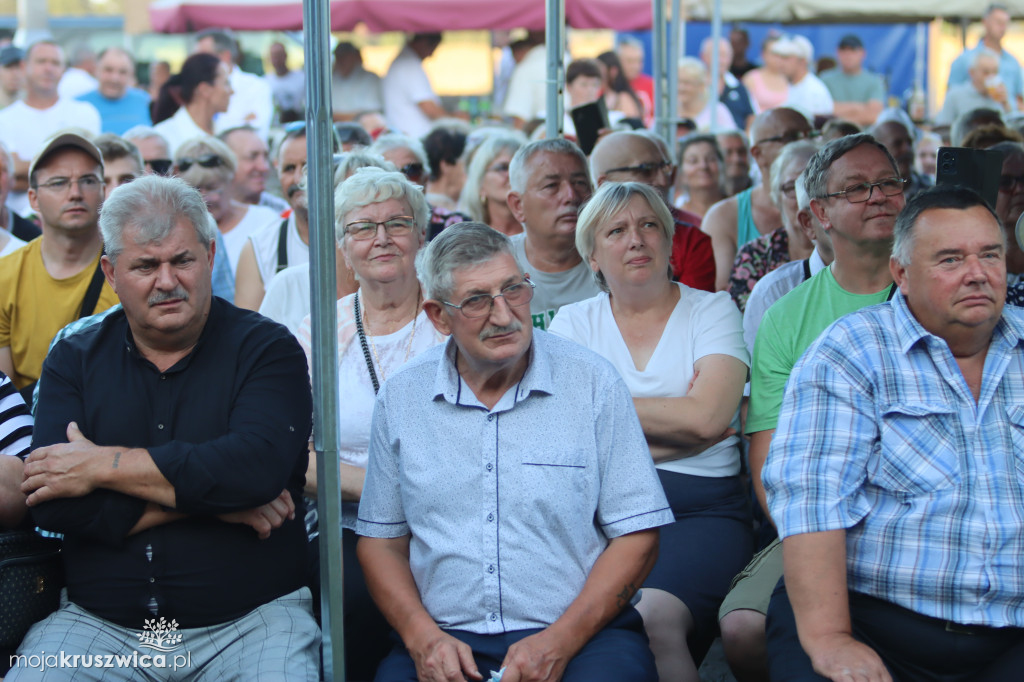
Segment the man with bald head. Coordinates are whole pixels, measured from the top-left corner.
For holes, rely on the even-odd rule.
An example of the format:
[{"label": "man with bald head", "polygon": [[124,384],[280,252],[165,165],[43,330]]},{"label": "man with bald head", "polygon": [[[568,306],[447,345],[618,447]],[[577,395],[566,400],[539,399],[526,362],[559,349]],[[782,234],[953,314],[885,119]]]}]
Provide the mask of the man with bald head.
[{"label": "man with bald head", "polygon": [[[767,186],[763,183],[717,203],[710,208],[701,227],[711,238],[715,257],[717,290],[726,290],[733,263],[739,246],[773,230],[781,225],[781,214],[772,202]],[[794,109],[778,108],[763,112],[755,117],[750,129],[751,143],[750,153],[758,167],[762,178],[768,178],[771,165],[783,147],[790,142],[808,137],[812,130],[807,119]]]},{"label": "man with bald head", "polygon": [[671,260],[673,276],[676,280],[691,287],[714,292],[715,264],[710,237],[699,230],[701,219],[695,214],[673,208],[668,200],[669,192],[674,185],[676,168],[653,139],[645,133],[621,131],[604,136],[596,145],[590,157],[591,173],[598,187],[608,181],[625,182],[639,182],[655,187],[666,201],[675,221]]}]

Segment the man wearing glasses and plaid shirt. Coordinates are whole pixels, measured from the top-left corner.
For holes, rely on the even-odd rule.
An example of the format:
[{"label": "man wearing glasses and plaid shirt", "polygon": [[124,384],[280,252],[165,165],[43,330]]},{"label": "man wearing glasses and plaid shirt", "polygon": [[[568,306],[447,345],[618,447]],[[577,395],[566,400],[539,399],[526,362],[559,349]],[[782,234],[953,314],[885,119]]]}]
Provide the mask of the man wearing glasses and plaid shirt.
[{"label": "man wearing glasses and plaid shirt", "polygon": [[[903,182],[894,159],[880,142],[866,133],[834,139],[811,158],[804,172],[811,210],[832,239],[835,261],[774,303],[765,314],[756,336],[751,371],[750,396],[745,431],[750,437],[749,457],[751,478],[759,501],[767,513],[760,477],[776,425],[787,380],[794,365],[806,349],[828,325],[847,313],[890,299],[895,289],[889,267],[894,222],[904,206]],[[758,554],[736,580],[720,611],[723,639],[730,662],[745,669],[764,669],[764,623],[770,594],[782,572],[780,547],[776,541]]]}]

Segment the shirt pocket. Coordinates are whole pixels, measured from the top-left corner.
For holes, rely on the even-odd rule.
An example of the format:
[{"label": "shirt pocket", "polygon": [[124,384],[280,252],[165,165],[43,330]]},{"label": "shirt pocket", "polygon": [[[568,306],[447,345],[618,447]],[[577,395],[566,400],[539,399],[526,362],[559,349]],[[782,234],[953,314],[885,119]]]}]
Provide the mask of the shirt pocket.
[{"label": "shirt pocket", "polygon": [[959,429],[953,422],[958,418],[956,412],[946,405],[907,402],[888,406],[881,413],[881,450],[875,464],[868,472],[868,479],[877,486],[896,493],[898,497],[907,497],[931,495],[951,489],[961,480]]},{"label": "shirt pocket", "polygon": [[1012,447],[1012,451],[1018,477],[1024,479],[1024,405],[1014,405],[1006,407],[1006,413],[1009,424],[1009,428]]},{"label": "shirt pocket", "polygon": [[522,456],[518,470],[518,489],[516,495],[520,500],[525,517],[530,524],[543,527],[570,525],[578,520],[588,505],[586,501],[591,471],[591,463],[581,450],[559,450],[535,449],[532,453]]}]

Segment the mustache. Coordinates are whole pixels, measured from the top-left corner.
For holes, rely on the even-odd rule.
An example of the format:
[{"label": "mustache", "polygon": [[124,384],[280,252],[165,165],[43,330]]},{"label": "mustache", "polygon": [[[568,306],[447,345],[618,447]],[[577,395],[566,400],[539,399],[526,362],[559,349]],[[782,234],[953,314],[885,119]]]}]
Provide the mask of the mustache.
[{"label": "mustache", "polygon": [[287,197],[290,198],[295,194],[304,190],[297,184],[292,184],[287,188],[286,193]]},{"label": "mustache", "polygon": [[149,298],[147,302],[150,307],[170,300],[181,300],[187,302],[189,299],[189,294],[180,284],[170,291],[158,291]]},{"label": "mustache", "polygon": [[522,324],[517,320],[515,320],[508,325],[500,326],[490,326],[481,331],[479,335],[479,341],[485,341],[493,336],[497,336],[517,332],[522,330]]}]

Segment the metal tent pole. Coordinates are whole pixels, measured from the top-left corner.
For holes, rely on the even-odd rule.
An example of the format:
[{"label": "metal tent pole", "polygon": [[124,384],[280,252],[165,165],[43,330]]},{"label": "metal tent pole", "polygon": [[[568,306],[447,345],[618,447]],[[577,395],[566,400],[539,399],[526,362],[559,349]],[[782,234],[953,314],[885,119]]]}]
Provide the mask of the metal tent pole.
[{"label": "metal tent pole", "polygon": [[546,43],[547,65],[547,92],[545,113],[546,121],[545,131],[547,138],[552,139],[562,137],[564,124],[564,80],[565,24],[565,0],[546,0]]}]

